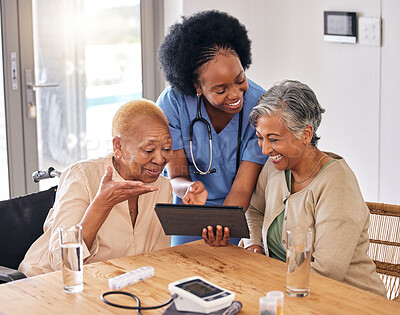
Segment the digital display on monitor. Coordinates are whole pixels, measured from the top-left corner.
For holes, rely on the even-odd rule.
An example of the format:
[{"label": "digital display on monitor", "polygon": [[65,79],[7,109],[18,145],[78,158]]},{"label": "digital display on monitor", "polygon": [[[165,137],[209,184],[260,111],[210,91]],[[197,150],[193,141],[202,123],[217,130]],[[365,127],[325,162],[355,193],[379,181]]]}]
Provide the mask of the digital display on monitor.
[{"label": "digital display on monitor", "polygon": [[352,27],[352,20],[350,16],[336,15],[330,15],[331,16],[328,16],[327,24],[328,22],[327,32],[328,34],[343,35],[351,35]]},{"label": "digital display on monitor", "polygon": [[327,35],[350,36],[356,36],[356,12],[344,12],[328,11],[324,11],[324,34]]},{"label": "digital display on monitor", "polygon": [[201,298],[213,295],[217,293],[222,292],[221,290],[206,283],[200,280],[193,280],[195,281],[191,281],[180,284],[177,286],[179,287],[186,291],[191,293]]}]

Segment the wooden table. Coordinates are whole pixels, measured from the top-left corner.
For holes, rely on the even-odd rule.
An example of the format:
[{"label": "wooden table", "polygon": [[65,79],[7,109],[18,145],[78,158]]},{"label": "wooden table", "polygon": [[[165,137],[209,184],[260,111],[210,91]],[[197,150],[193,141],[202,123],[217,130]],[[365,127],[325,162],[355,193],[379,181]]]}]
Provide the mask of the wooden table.
[{"label": "wooden table", "polygon": [[[14,314],[136,314],[136,311],[119,309],[107,305],[100,300],[100,294],[109,290],[107,279],[143,266],[153,266],[155,270],[155,277],[122,289],[140,297],[143,306],[158,305],[168,300],[170,296],[167,286],[170,282],[187,277],[197,275],[236,293],[236,300],[243,302],[243,308],[240,314],[259,315],[259,298],[272,290],[285,291],[285,264],[265,256],[253,253],[242,248],[232,245],[225,247],[213,248],[200,241],[194,242],[146,254],[128,257],[90,264],[84,266],[84,291],[76,294],[64,293],[62,289],[61,273],[59,271],[6,284],[0,285],[0,312],[7,315]],[[348,285],[317,275],[312,273],[310,282],[311,292],[309,296],[302,298],[292,298],[285,295],[283,314],[400,314],[400,303],[388,301],[384,298]],[[130,298],[120,297],[113,297],[115,302],[132,304]],[[145,314],[161,314],[164,309],[141,311]]]}]

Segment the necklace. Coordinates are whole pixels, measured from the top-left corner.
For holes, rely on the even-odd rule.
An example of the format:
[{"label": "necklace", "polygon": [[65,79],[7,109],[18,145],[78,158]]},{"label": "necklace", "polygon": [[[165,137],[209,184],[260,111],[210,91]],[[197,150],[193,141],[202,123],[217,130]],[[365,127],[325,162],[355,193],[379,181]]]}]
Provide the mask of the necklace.
[{"label": "necklace", "polygon": [[319,165],[322,160],[326,157],[328,157],[328,155],[323,155],[325,156],[321,157],[317,164],[315,166],[311,173],[304,179],[300,181],[296,181],[293,175],[292,173],[292,175],[293,181],[298,184],[305,182],[305,181],[311,177],[311,176],[315,171]]}]

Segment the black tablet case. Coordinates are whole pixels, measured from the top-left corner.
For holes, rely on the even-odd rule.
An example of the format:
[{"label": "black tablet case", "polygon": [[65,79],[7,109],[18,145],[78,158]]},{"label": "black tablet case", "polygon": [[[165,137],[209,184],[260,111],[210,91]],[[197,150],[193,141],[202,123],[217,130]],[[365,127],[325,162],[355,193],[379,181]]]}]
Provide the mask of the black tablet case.
[{"label": "black tablet case", "polygon": [[159,203],[154,207],[166,235],[176,235],[201,236],[203,227],[221,225],[223,227],[228,227],[230,230],[230,238],[249,238],[249,231],[246,219],[242,207],[226,206],[196,205],[168,204],[163,204]]}]

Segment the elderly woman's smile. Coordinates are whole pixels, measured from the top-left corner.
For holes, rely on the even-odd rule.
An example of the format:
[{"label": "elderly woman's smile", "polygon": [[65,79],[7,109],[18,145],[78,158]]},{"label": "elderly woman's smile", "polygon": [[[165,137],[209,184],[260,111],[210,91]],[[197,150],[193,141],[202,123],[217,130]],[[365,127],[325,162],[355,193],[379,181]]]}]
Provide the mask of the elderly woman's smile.
[{"label": "elderly woman's smile", "polygon": [[282,160],[283,156],[280,154],[276,155],[270,155],[270,158],[273,163],[278,163]]},{"label": "elderly woman's smile", "polygon": [[144,167],[144,169],[148,174],[151,178],[151,176],[156,177],[158,177],[160,174],[162,170],[163,169],[153,169],[155,170],[148,169]]}]

